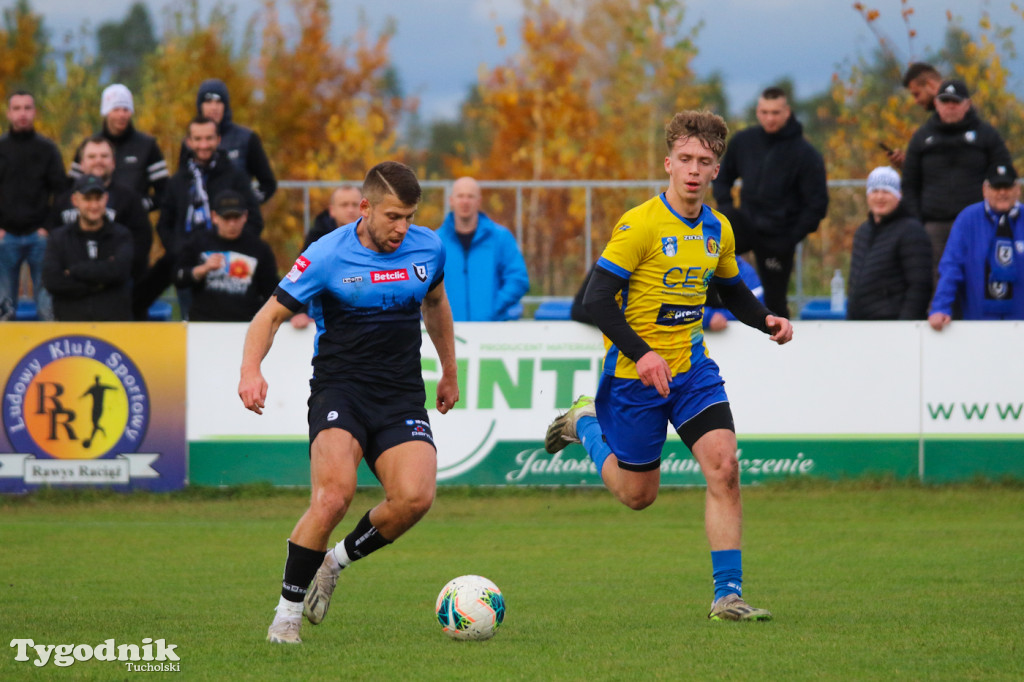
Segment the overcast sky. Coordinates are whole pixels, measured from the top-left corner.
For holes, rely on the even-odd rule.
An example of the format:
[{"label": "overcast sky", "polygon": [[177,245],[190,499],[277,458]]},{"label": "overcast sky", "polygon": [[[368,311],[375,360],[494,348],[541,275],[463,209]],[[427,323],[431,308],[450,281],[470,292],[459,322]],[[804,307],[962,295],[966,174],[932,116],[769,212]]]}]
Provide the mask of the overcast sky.
[{"label": "overcast sky", "polygon": [[[702,76],[718,70],[723,76],[734,113],[751,103],[762,88],[785,75],[794,79],[799,98],[826,90],[834,72],[877,47],[877,40],[854,9],[852,0],[686,0],[686,26],[704,22],[697,39],[699,54],[693,65]],[[381,29],[389,16],[397,20],[397,33],[392,44],[392,58],[406,93],[419,95],[425,120],[453,116],[482,64],[491,67],[506,61],[517,49],[522,0],[331,0],[333,40],[339,43],[352,33],[351,27],[361,12],[372,29]],[[1024,20],[1011,9],[1011,0],[910,0],[915,9],[912,24],[919,34],[913,46],[909,45],[900,12],[904,5],[898,0],[863,0],[882,12],[878,23],[904,58],[919,57],[942,44],[948,9],[972,32],[986,9],[998,24],[1013,27],[1019,42],[1024,33]],[[88,21],[94,30],[100,22],[122,19],[133,0],[29,0],[57,38]],[[259,0],[237,0],[222,4],[236,7],[240,26],[261,7]],[[159,32],[163,26],[165,0],[148,0]],[[1019,88],[1024,80],[1024,57],[1012,63],[1013,86]],[[502,25],[509,40],[505,48],[498,48],[495,28]],[[215,3],[210,0],[199,0],[205,14]],[[277,0],[280,8],[287,7],[287,0]]]}]

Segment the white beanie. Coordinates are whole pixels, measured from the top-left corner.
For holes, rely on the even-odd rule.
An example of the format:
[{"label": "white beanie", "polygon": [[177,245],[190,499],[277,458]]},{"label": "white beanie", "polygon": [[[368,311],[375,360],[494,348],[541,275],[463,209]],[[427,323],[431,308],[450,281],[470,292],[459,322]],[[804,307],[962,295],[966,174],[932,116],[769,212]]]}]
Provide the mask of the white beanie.
[{"label": "white beanie", "polygon": [[114,108],[125,108],[134,113],[133,99],[132,94],[128,88],[121,84],[112,84],[103,90],[100,111],[102,117],[106,117]]},{"label": "white beanie", "polygon": [[901,199],[901,180],[897,171],[891,167],[887,166],[883,166],[874,169],[867,178],[866,189],[867,195],[876,190],[882,190],[894,195],[897,199]]}]

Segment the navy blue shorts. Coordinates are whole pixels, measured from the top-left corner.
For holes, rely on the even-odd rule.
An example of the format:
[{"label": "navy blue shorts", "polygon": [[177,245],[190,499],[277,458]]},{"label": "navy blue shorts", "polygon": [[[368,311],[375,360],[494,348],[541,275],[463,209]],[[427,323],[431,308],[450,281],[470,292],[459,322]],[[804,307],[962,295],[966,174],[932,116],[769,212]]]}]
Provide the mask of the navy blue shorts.
[{"label": "navy blue shorts", "polygon": [[413,400],[403,401],[389,400],[385,404],[366,399],[365,392],[337,386],[323,386],[313,390],[308,401],[309,438],[311,445],[320,431],[330,428],[339,428],[349,432],[361,446],[364,458],[371,470],[375,472],[375,462],[381,453],[404,442],[421,441],[426,442],[436,449],[426,409],[423,404]]},{"label": "navy blue shorts", "polygon": [[658,468],[667,433],[667,423],[671,423],[690,448],[702,434],[717,428],[734,429],[722,378],[715,362],[706,358],[687,372],[678,374],[671,380],[669,397],[663,399],[653,386],[644,386],[641,380],[617,378],[606,374],[601,376],[595,403],[597,416],[607,443],[624,469],[642,471]]}]

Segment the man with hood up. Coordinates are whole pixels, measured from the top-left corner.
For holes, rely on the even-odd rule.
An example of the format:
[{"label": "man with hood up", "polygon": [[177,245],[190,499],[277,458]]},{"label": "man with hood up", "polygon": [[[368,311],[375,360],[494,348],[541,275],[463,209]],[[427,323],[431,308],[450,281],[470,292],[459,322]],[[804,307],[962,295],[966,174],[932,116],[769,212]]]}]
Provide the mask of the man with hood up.
[{"label": "man with hood up", "polygon": [[[780,87],[769,87],[762,92],[756,107],[757,124],[737,133],[728,144],[717,178],[713,183],[713,193],[719,210],[728,217],[734,229],[737,255],[752,249],[755,254],[758,273],[764,288],[764,303],[775,315],[790,317],[786,296],[793,265],[796,246],[809,234],[816,231],[827,212],[828,194],[823,156],[803,137],[803,129],[789,107],[786,94]],[[732,187],[737,179],[742,179],[739,209],[733,206]]]},{"label": "man with hood up", "polygon": [[[220,79],[209,79],[202,82],[197,93],[196,105],[197,115],[210,119],[217,123],[220,140],[219,148],[225,151],[232,164],[253,180],[253,190],[261,204],[269,200],[277,190],[277,181],[258,133],[233,121],[229,95],[226,84]],[[187,151],[184,141],[181,150],[179,167],[184,160]]]}]

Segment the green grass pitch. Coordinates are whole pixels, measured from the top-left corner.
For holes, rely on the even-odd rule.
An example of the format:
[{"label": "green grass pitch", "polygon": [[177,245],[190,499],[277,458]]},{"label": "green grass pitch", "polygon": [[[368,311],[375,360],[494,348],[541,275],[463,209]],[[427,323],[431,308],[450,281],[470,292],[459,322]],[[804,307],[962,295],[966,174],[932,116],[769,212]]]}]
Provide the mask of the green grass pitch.
[{"label": "green grass pitch", "polygon": [[[145,636],[177,644],[181,673],[159,673],[190,680],[810,680],[1024,680],[1024,488],[1008,484],[928,488],[893,482],[774,485],[745,489],[745,594],[751,602],[775,612],[771,623],[716,623],[705,620],[711,597],[710,561],[703,529],[703,489],[665,490],[653,507],[637,514],[620,506],[603,490],[442,490],[426,519],[398,542],[343,572],[328,619],[316,628],[305,623],[301,647],[271,646],[264,639],[279,592],[287,536],[306,503],[305,491],[252,488],[167,495],[43,494],[27,498],[0,498],[0,680],[123,680],[137,676],[121,663],[90,660],[64,668],[15,661],[11,639],[31,638],[37,643],[139,643]],[[437,593],[450,578],[465,573],[485,574],[503,589],[508,607],[505,623],[491,641],[453,642],[442,634],[432,611]],[[379,490],[361,491],[334,539],[339,539],[380,496]]]}]

